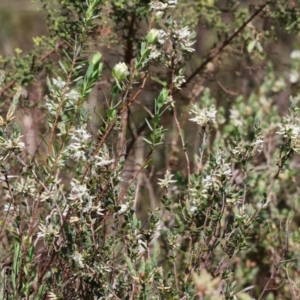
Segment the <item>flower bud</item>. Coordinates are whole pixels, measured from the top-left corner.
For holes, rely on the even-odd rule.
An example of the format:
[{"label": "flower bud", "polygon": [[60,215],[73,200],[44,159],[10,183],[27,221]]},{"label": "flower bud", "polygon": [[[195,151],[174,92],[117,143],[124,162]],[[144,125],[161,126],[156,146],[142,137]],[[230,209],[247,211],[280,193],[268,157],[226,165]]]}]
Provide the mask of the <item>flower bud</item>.
[{"label": "flower bud", "polygon": [[99,64],[102,57],[102,54],[98,52],[99,53],[96,53],[93,55],[92,62],[93,65]]},{"label": "flower bud", "polygon": [[159,35],[159,31],[156,29],[151,29],[147,36],[146,37],[147,42],[150,44],[154,44],[158,41]]},{"label": "flower bud", "polygon": [[120,81],[124,79],[129,75],[129,71],[128,66],[123,62],[119,62],[121,63],[116,64],[113,69],[112,72],[113,78],[114,76],[116,80]]}]

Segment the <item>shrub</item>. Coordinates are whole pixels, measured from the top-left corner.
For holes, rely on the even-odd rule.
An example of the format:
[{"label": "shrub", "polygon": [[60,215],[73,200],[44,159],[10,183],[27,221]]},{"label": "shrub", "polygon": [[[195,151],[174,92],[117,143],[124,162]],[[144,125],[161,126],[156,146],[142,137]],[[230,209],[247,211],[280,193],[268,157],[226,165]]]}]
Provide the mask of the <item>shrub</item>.
[{"label": "shrub", "polygon": [[[1,96],[3,100],[0,121],[1,215],[0,233],[2,246],[1,254],[0,299],[288,299],[299,299],[298,257],[299,241],[298,177],[300,145],[300,129],[298,88],[300,55],[297,49],[291,52],[287,68],[275,61],[271,51],[276,39],[281,40],[287,30],[293,35],[299,31],[299,11],[292,1],[267,1],[260,6],[242,5],[235,1],[192,1],[185,3],[135,0],[131,1],[67,0],[57,3],[41,0],[47,15],[49,37],[36,37],[34,50],[24,55],[18,50],[15,58],[1,58]],[[284,101],[279,101],[287,90],[290,95],[288,109],[283,109]],[[197,24],[198,32],[210,39],[204,44],[193,30]],[[210,43],[212,47],[206,56],[201,54]],[[30,93],[33,89],[40,90],[38,98]]]}]

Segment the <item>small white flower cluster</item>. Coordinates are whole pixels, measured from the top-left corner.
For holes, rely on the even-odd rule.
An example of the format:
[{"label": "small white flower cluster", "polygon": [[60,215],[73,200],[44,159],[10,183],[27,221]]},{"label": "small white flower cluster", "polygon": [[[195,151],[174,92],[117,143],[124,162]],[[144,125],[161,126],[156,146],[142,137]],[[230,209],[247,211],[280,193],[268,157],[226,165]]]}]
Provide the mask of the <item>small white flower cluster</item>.
[{"label": "small white flower cluster", "polygon": [[146,38],[149,44],[149,49],[150,47],[151,51],[149,55],[149,59],[155,59],[161,56],[162,52],[162,46],[165,44],[167,36],[168,36],[166,32],[164,30],[160,29],[161,30],[155,29],[151,29],[148,34]]},{"label": "small white flower cluster", "polygon": [[58,300],[59,299],[56,295],[55,293],[51,292],[47,292],[47,299],[50,300]]},{"label": "small white flower cluster", "polygon": [[188,27],[189,26],[186,26],[182,28],[177,24],[175,22],[174,27],[175,27],[172,34],[172,38],[178,42],[180,42],[179,43],[181,47],[181,51],[186,52],[193,52],[196,50],[191,46],[196,42],[195,39],[195,33],[191,32]]},{"label": "small white flower cluster", "polygon": [[299,72],[296,70],[291,70],[291,72],[289,74],[289,79],[290,83],[292,83],[293,84],[298,82],[299,78]]},{"label": "small white flower cluster", "polygon": [[109,150],[107,146],[107,145],[104,144],[101,149],[99,153],[99,155],[94,156],[93,161],[93,166],[98,167],[102,167],[110,165],[115,161],[114,159],[110,158]]},{"label": "small white flower cluster", "polygon": [[189,191],[189,195],[191,200],[189,209],[191,213],[196,212],[199,205],[202,199],[207,199],[213,194],[215,195],[219,192],[220,188],[224,188],[225,186],[230,180],[232,176],[232,169],[230,161],[221,153],[219,153],[215,159],[215,161],[207,164],[203,171],[197,180],[191,182],[191,186]]},{"label": "small white flower cluster", "polygon": [[70,201],[70,205],[74,206],[79,210],[83,212],[89,212],[94,211],[99,215],[103,215],[103,210],[101,207],[101,203],[99,203],[96,207],[93,203],[93,200],[97,197],[93,195],[90,195],[89,190],[86,185],[87,184],[82,184],[78,181],[80,180],[72,179],[71,184],[71,188],[70,193],[68,199]]},{"label": "small white flower cluster", "polygon": [[23,150],[25,146],[24,142],[22,142],[22,137],[24,136],[19,135],[15,137],[13,137],[10,139],[6,139],[2,137],[0,137],[0,161],[3,161],[7,159],[12,153],[17,154],[21,153]]},{"label": "small white flower cluster", "polygon": [[[24,177],[20,177],[12,183],[12,187],[15,195],[22,195],[23,199],[23,202],[27,203],[28,199],[28,198],[36,200],[39,194],[39,190],[37,181],[34,179],[29,177],[25,179]],[[8,193],[7,193],[6,197],[10,198],[10,194]]]},{"label": "small white flower cluster", "polygon": [[[193,52],[196,50],[192,46],[195,42],[195,33],[191,32],[187,26],[181,27],[181,25],[174,21],[169,24],[167,32],[161,29],[151,29],[146,37],[147,42],[150,49],[149,59],[155,59],[159,58],[166,66],[170,66],[170,61],[165,61],[166,59],[165,53],[170,51],[163,48],[166,44],[169,47],[168,39],[170,42],[172,41],[173,46],[176,47],[176,63],[180,61],[185,54],[189,52]],[[179,74],[175,77],[174,82],[179,83],[176,85],[180,86],[185,81],[182,72],[181,74],[179,70]]]},{"label": "small white flower cluster", "polygon": [[251,145],[253,148],[253,152],[261,153],[263,149],[264,143],[263,137],[259,135],[260,136],[257,136],[255,140],[251,143]]},{"label": "small white flower cluster", "polygon": [[176,180],[172,180],[173,174],[172,175],[168,169],[165,174],[165,175],[164,179],[158,179],[158,183],[161,187],[168,188],[170,184],[177,182]]},{"label": "small white flower cluster", "polygon": [[4,204],[3,212],[4,210],[4,212],[8,212],[19,211],[20,207],[18,206],[15,207],[12,203],[8,204]]},{"label": "small white flower cluster", "polygon": [[114,159],[110,159],[108,155],[103,155],[105,156],[95,156],[94,159],[94,165],[98,167],[100,167],[107,166],[111,164],[115,161]]},{"label": "small white flower cluster", "polygon": [[291,68],[289,75],[288,73],[289,82],[293,84],[297,83],[299,80],[300,74],[299,76],[298,68],[299,70],[300,55],[300,51],[298,50],[293,50],[290,55],[291,60],[291,64],[292,70]]},{"label": "small white flower cluster", "polygon": [[81,128],[76,130],[75,130],[73,135],[72,138],[75,141],[81,144],[90,141],[91,136],[85,129]]},{"label": "small white flower cluster", "polygon": [[181,89],[182,84],[186,82],[185,77],[186,76],[180,75],[175,75],[173,81],[175,88],[180,89]]},{"label": "small white flower cluster", "polygon": [[91,176],[99,176],[99,169],[106,168],[106,169],[115,162],[115,159],[110,157],[109,149],[108,148],[106,144],[104,144],[100,150],[98,155],[93,156],[91,159]]},{"label": "small white flower cluster", "polygon": [[290,55],[290,57],[291,59],[300,60],[300,50],[293,50]]},{"label": "small white flower cluster", "polygon": [[81,128],[77,129],[72,131],[72,140],[73,142],[64,150],[64,154],[69,158],[79,162],[82,161],[87,161],[86,151],[90,146],[91,136],[85,129]]},{"label": "small white flower cluster", "polygon": [[279,124],[279,129],[277,133],[278,134],[282,136],[283,138],[288,139],[290,140],[290,144],[291,148],[295,153],[300,154],[300,119],[296,118],[289,117],[285,117],[284,119],[283,117],[283,122]]},{"label": "small white flower cluster", "polygon": [[[82,184],[77,180],[73,178],[70,184],[71,184],[71,190],[68,199],[72,201],[76,201],[76,203],[82,203],[85,201],[90,199],[91,197],[89,193],[89,191],[85,184]],[[93,196],[92,198],[94,198]]]},{"label": "small white flower cluster", "polygon": [[59,228],[51,223],[48,225],[42,225],[44,224],[39,225],[39,231],[37,235],[38,239],[41,238],[46,239],[44,240],[48,240],[51,242],[54,238],[58,238],[60,234],[59,233]]},{"label": "small white flower cluster", "polygon": [[84,268],[84,265],[83,258],[82,254],[77,251],[75,251],[75,252],[72,257],[72,258],[78,266],[80,268]]},{"label": "small white flower cluster", "polygon": [[230,111],[230,120],[233,125],[237,127],[242,127],[244,123],[243,121],[244,119],[241,114],[239,110],[234,108],[231,108]]},{"label": "small white flower cluster", "polygon": [[252,157],[257,153],[261,153],[263,149],[264,143],[263,137],[261,135],[257,135],[254,141],[249,145],[250,144],[246,145],[245,144],[241,142],[236,145],[231,151],[234,156],[243,158],[248,157]]},{"label": "small white flower cluster", "polygon": [[232,176],[232,170],[230,162],[227,161],[224,157],[220,156],[219,155],[216,159],[216,167],[214,171],[214,175],[217,177],[225,177],[228,179],[230,179]]},{"label": "small white flower cluster", "polygon": [[45,98],[46,102],[45,100],[46,113],[54,117],[56,116],[58,107],[59,107],[59,103],[58,103],[55,101],[51,99],[49,98],[51,97],[46,96]]},{"label": "small white flower cluster", "polygon": [[169,95],[166,100],[165,104],[169,104],[171,107],[175,107],[175,102],[172,96],[173,95]]},{"label": "small white flower cluster", "polygon": [[112,74],[115,79],[119,81],[126,79],[126,77],[130,74],[128,66],[123,62],[119,62],[113,67]]},{"label": "small white flower cluster", "polygon": [[66,82],[62,80],[62,78],[60,77],[56,77],[58,78],[53,78],[52,81],[53,85],[57,88],[59,89],[63,89],[66,85]]},{"label": "small white flower cluster", "polygon": [[65,107],[67,108],[71,108],[75,106],[78,102],[80,98],[80,94],[77,90],[73,89],[71,90],[65,94],[65,97],[67,100]]},{"label": "small white flower cluster", "polygon": [[190,110],[190,114],[194,115],[194,118],[189,119],[190,121],[195,122],[199,125],[203,127],[204,127],[209,124],[216,123],[216,116],[217,112],[214,106],[212,106],[209,108],[204,109],[200,109],[195,103],[191,108]]},{"label": "small white flower cluster", "polygon": [[66,87],[66,82],[62,80],[62,77],[52,78],[52,86],[49,82],[49,87],[51,91],[53,98],[52,96],[53,100],[48,97],[47,96],[46,103],[46,107],[48,111],[51,115],[56,116],[57,110],[60,104],[61,99],[63,90],[65,94],[63,98],[65,102],[65,108],[70,109],[68,108],[72,108],[77,105],[78,101],[79,101],[81,96],[80,94],[75,88],[71,89],[68,87]]},{"label": "small white flower cluster", "polygon": [[160,17],[163,16],[164,13],[168,7],[175,7],[177,4],[177,0],[170,0],[166,3],[164,3],[160,1],[155,1],[155,0],[150,2],[150,7],[155,13],[156,17]]}]

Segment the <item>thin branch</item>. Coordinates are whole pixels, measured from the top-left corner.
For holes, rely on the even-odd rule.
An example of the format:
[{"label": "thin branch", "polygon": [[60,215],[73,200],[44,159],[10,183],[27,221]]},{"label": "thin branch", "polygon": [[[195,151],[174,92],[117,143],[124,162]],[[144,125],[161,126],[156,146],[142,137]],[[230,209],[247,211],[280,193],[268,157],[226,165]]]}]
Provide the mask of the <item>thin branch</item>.
[{"label": "thin branch", "polygon": [[197,74],[201,72],[208,63],[212,61],[219,56],[228,45],[241,33],[252,20],[262,12],[269,3],[269,1],[266,1],[266,3],[262,5],[244,22],[238,30],[237,30],[226,40],[214,51],[209,53],[204,60],[196,70],[187,78],[186,82],[182,84],[182,88],[186,87]]},{"label": "thin branch", "polygon": [[[63,41],[59,43],[56,48],[44,54],[38,61],[38,63],[42,63],[43,62],[49,57],[57,51],[57,49],[58,49],[65,45],[66,43],[67,42]],[[6,91],[12,87],[14,86],[17,81],[18,80],[12,80],[5,86],[0,90],[0,95],[1,95]]]}]

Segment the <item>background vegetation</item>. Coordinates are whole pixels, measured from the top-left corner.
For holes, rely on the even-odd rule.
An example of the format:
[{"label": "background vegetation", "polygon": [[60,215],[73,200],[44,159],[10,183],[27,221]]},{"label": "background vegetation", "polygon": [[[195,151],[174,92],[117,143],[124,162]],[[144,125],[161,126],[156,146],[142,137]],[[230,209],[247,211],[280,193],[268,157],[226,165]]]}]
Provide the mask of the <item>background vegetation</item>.
[{"label": "background vegetation", "polygon": [[299,47],[300,1],[263,0],[259,1],[216,0],[160,1],[135,0],[129,1],[77,0],[26,2],[0,2],[0,67],[1,71],[0,110],[0,299],[284,299],[300,299],[299,264],[299,156],[300,152],[299,83],[300,51]]}]

